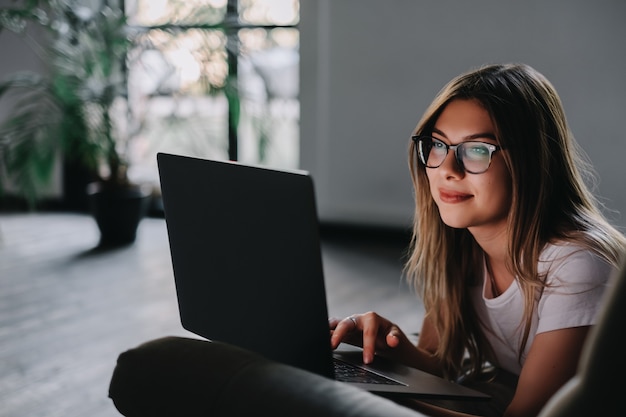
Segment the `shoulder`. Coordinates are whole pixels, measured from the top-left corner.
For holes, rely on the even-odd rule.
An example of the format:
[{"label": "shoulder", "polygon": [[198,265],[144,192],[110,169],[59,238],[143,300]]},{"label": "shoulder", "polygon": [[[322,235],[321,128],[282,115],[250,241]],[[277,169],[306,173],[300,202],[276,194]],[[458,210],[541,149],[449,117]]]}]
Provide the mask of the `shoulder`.
[{"label": "shoulder", "polygon": [[581,244],[574,242],[559,241],[554,243],[547,244],[540,255],[538,267],[538,271],[545,279],[547,284],[553,284],[566,283],[569,285],[589,283],[587,284],[601,284],[605,283],[614,271],[614,267],[598,254],[591,249]]},{"label": "shoulder", "polygon": [[599,255],[585,246],[568,242],[547,245],[540,257],[539,270],[545,280],[546,286],[541,293],[537,309],[539,323],[537,329],[537,333],[567,328],[593,325],[611,276],[614,272],[614,267]]}]

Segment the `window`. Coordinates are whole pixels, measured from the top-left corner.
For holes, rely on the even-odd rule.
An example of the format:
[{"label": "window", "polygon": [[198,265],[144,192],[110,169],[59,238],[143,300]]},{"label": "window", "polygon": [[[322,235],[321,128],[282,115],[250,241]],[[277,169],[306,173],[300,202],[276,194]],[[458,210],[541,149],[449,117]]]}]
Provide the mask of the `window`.
[{"label": "window", "polygon": [[299,157],[299,33],[297,27],[299,19],[299,0],[126,0],[125,6],[134,42],[128,57],[128,95],[130,111],[128,123],[134,139],[130,142],[131,179],[158,182],[155,154],[160,151],[205,158],[228,159],[283,168],[297,168]]}]

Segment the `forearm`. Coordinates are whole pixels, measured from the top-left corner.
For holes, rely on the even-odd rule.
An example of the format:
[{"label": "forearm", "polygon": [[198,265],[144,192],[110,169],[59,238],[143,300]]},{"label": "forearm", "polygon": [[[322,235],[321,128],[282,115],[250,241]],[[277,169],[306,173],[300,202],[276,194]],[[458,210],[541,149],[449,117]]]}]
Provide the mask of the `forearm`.
[{"label": "forearm", "polygon": [[416,368],[437,376],[442,376],[443,374],[441,361],[433,354],[427,350],[418,346],[412,348],[410,352],[406,355],[406,360],[402,361],[409,366]]},{"label": "forearm", "polygon": [[416,368],[431,374],[442,377],[443,373],[443,367],[441,362],[438,357],[433,354],[430,350],[420,345],[419,343],[415,344],[403,334],[399,338],[399,343],[395,347],[377,352],[377,354],[387,357],[411,367]]}]

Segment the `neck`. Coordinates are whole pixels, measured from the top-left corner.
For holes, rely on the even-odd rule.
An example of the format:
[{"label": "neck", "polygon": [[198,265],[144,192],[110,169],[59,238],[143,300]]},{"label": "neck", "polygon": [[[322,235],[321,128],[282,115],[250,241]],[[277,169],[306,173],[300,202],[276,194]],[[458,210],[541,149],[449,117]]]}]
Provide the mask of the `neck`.
[{"label": "neck", "polygon": [[469,230],[478,244],[484,252],[486,266],[491,282],[492,292],[494,297],[499,295],[507,289],[514,280],[514,276],[509,269],[509,260],[507,251],[508,243],[508,237],[505,226],[498,228],[473,228]]},{"label": "neck", "polygon": [[471,227],[468,230],[481,248],[487,255],[489,257],[495,260],[504,260],[507,256],[506,254],[509,238],[507,231],[506,223],[503,222],[496,225]]},{"label": "neck", "polygon": [[514,281],[514,275],[509,269],[505,258],[499,259],[492,258],[487,254],[485,254],[485,261],[488,274],[490,278],[493,296],[495,297],[503,293]]}]

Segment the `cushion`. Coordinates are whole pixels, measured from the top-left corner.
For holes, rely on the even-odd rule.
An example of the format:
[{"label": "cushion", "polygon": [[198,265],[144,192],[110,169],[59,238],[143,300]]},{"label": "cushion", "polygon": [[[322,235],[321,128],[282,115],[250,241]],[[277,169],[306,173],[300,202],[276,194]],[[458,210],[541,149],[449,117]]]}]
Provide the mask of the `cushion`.
[{"label": "cushion", "polygon": [[127,417],[194,416],[241,416],[260,415],[283,416],[354,416],[367,417],[382,416],[414,417],[422,415],[386,399],[348,385],[290,366],[271,361],[253,353],[227,344],[196,339],[169,336],[147,342],[120,355],[111,380],[109,394],[118,410]]}]

